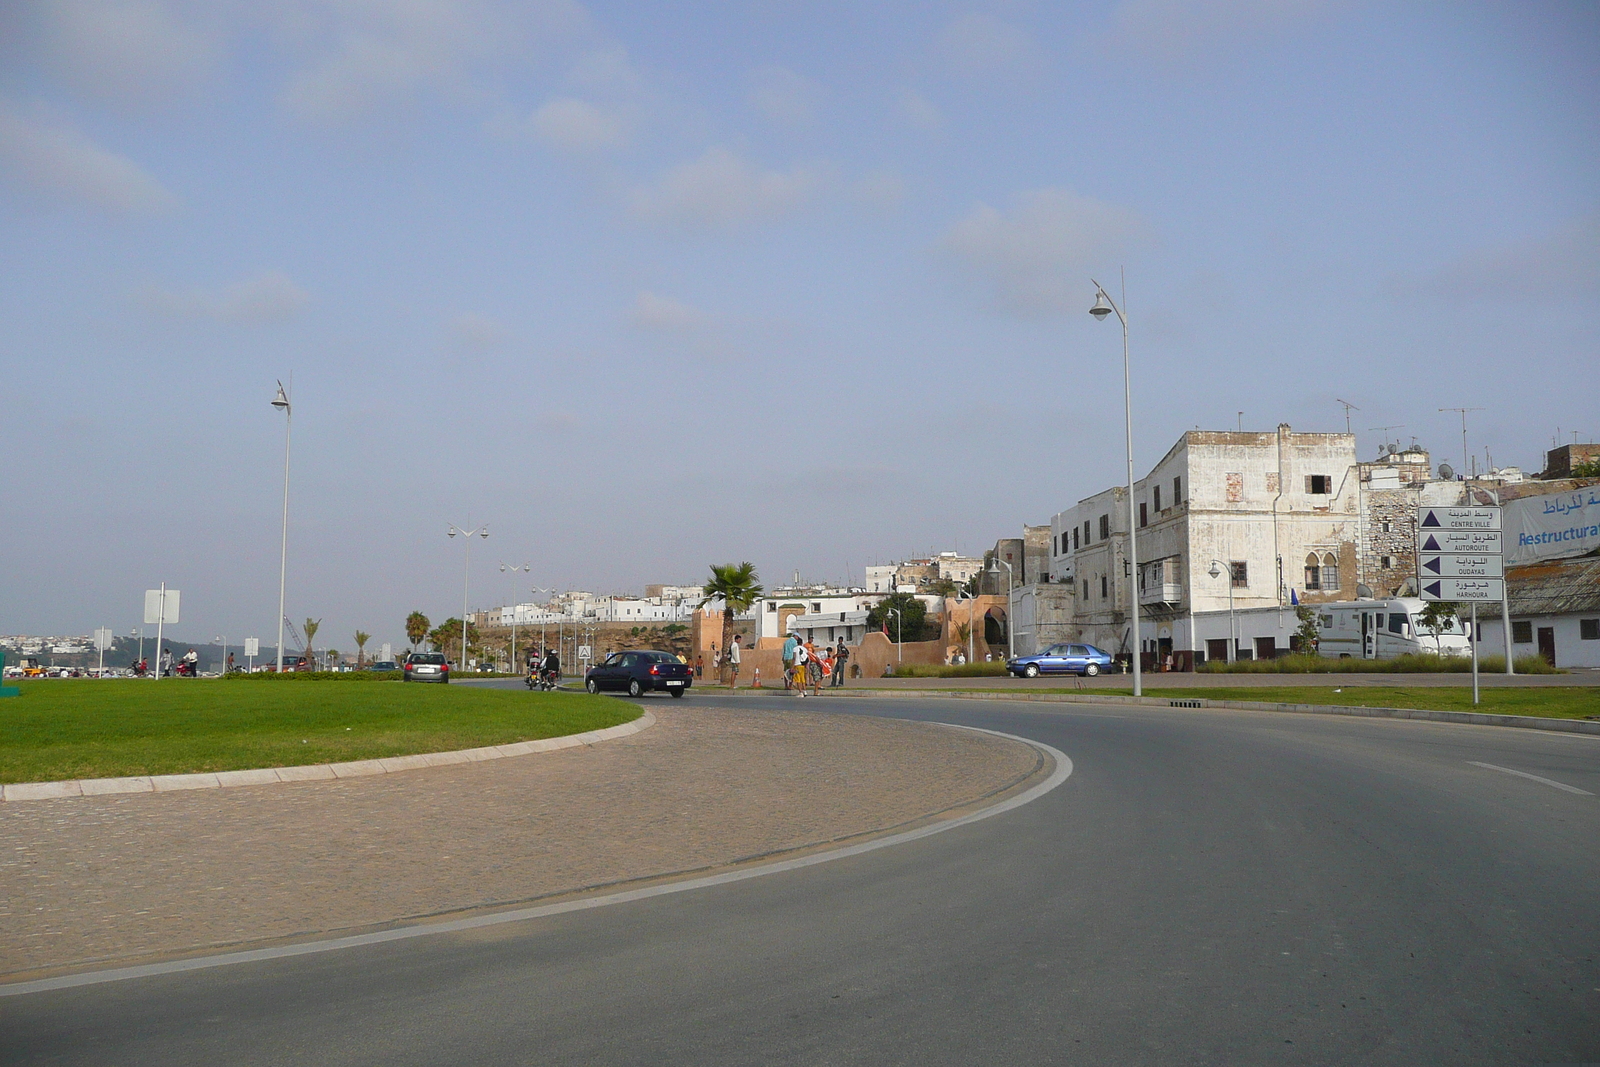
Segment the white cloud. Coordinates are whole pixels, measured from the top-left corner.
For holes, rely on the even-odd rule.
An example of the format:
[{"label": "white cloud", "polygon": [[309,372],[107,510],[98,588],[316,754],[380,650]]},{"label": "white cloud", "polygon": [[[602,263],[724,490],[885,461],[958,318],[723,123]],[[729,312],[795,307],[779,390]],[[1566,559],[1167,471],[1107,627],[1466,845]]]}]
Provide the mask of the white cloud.
[{"label": "white cloud", "polygon": [[725,229],[794,212],[818,195],[831,177],[826,167],[800,167],[790,171],[760,171],[734,152],[716,146],[697,159],[670,169],[654,184],[634,190],[629,205],[634,216],[649,223],[675,228],[698,230]]},{"label": "white cloud", "polygon": [[22,109],[0,99],[0,172],[18,185],[51,198],[119,215],[146,214],[171,209],[176,200],[158,181],[132,161],[99,146],[59,116],[41,109]]},{"label": "white cloud", "polygon": [[1113,265],[1116,258],[1144,239],[1149,229],[1140,217],[1126,208],[1085,197],[1065,189],[1050,188],[1018,194],[1007,213],[982,204],[949,231],[942,245],[991,287],[997,302],[1010,310],[1033,314],[1073,310],[1086,299],[1089,270]]},{"label": "white cloud", "polygon": [[1495,299],[1540,300],[1554,298],[1593,298],[1600,294],[1600,216],[1592,215],[1570,221],[1545,234],[1471,252],[1418,279],[1400,282],[1397,287],[1407,293],[1437,298],[1462,300]]},{"label": "white cloud", "polygon": [[750,105],[773,121],[794,126],[808,125],[815,120],[815,100],[820,94],[820,87],[813,81],[785,68],[769,65],[756,71],[753,77],[755,84],[749,95]]},{"label": "white cloud", "polygon": [[943,114],[935,105],[919,94],[909,89],[904,89],[899,93],[897,102],[900,112],[910,124],[920,129],[931,131],[939,130],[944,124]]},{"label": "white cloud", "polygon": [[967,75],[1012,74],[1036,65],[1040,58],[1039,48],[1025,32],[1010,23],[984,13],[972,13],[956,19],[943,30],[937,41],[937,51],[956,72]]},{"label": "white cloud", "polygon": [[195,81],[209,71],[217,59],[221,36],[214,21],[167,0],[44,0],[36,6],[40,54],[50,72],[84,94],[117,105],[164,96]]},{"label": "white cloud", "polygon": [[222,322],[250,325],[259,325],[292,317],[310,301],[309,295],[282,272],[271,271],[218,288],[199,288],[184,290],[170,290],[152,287],[141,294],[144,303],[156,311],[185,317],[207,318]]},{"label": "white cloud", "polygon": [[1220,40],[1235,40],[1276,31],[1289,24],[1318,16],[1341,5],[1342,0],[1122,0],[1112,18],[1118,33],[1138,47],[1167,56],[1209,48]]},{"label": "white cloud", "polygon": [[696,332],[711,326],[712,320],[706,313],[695,307],[649,291],[640,291],[629,313],[629,320],[635,328],[649,332],[681,334]]},{"label": "white cloud", "polygon": [[541,139],[563,150],[583,152],[619,147],[626,143],[629,135],[629,123],[616,111],[577,98],[561,97],[546,102],[529,118],[529,126]]}]

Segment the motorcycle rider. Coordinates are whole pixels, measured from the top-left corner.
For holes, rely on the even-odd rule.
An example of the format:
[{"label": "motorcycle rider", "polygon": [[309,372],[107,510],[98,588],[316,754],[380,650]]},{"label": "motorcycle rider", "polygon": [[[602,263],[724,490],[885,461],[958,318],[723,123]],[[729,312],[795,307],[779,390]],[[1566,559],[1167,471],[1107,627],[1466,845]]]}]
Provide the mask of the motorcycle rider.
[{"label": "motorcycle rider", "polygon": [[541,667],[541,678],[552,688],[558,684],[561,676],[561,667],[558,653],[555,648],[548,648]]}]

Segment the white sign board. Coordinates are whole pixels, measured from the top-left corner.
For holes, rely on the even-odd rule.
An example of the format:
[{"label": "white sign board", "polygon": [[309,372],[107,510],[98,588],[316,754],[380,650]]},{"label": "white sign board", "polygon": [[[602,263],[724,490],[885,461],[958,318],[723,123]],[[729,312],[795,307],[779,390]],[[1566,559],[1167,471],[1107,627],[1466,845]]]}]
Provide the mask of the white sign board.
[{"label": "white sign board", "polygon": [[1419,597],[1425,601],[1462,602],[1466,603],[1499,602],[1502,598],[1504,579],[1441,578],[1431,579],[1425,578],[1419,582]]},{"label": "white sign board", "polygon": [[248,658],[252,658],[258,656],[260,643],[259,638],[251,637],[244,640],[244,655]]},{"label": "white sign board", "polygon": [[578,657],[581,659],[586,659],[590,658],[591,652],[591,646],[587,645],[578,646]]},{"label": "white sign board", "polygon": [[94,631],[94,646],[97,650],[104,651],[112,648],[114,634],[112,630],[108,628],[99,628]]},{"label": "white sign board", "polygon": [[1439,577],[1464,577],[1497,578],[1503,577],[1503,558],[1497,554],[1459,554],[1431,555],[1425,554],[1420,556],[1419,571],[1422,578]]},{"label": "white sign board", "polygon": [[1421,536],[1433,530],[1501,530],[1501,507],[1421,507],[1419,511],[1418,531]]},{"label": "white sign board", "polygon": [[1501,553],[1503,549],[1503,534],[1499,531],[1432,530],[1419,534],[1419,553],[1463,553],[1467,554],[1490,553]]},{"label": "white sign board", "polygon": [[1512,563],[1580,555],[1600,546],[1600,487],[1589,487],[1578,491],[1522,498],[1505,503],[1506,527],[1509,544],[1508,554]]},{"label": "white sign board", "polygon": [[156,590],[146,590],[143,621],[147,624],[175,624],[179,622],[180,592],[174,589]]}]

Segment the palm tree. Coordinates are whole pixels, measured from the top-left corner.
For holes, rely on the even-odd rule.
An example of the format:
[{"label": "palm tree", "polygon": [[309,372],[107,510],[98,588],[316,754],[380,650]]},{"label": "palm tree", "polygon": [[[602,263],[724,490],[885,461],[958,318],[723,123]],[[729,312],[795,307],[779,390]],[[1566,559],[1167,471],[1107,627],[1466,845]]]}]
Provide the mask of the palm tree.
[{"label": "palm tree", "polygon": [[412,611],[405,620],[405,632],[413,650],[426,638],[432,625],[426,615],[419,611]]},{"label": "palm tree", "polygon": [[359,630],[355,632],[354,637],[358,647],[358,669],[361,668],[364,662],[364,646],[372,635]]},{"label": "palm tree", "polygon": [[314,620],[308,617],[305,621],[304,628],[306,643],[306,653],[312,662],[312,668],[316,669],[315,656],[313,649],[314,636],[320,627],[320,620]]},{"label": "palm tree", "polygon": [[703,597],[698,606],[701,610],[719,598],[723,603],[722,648],[725,654],[731,640],[735,615],[747,611],[765,593],[753,564],[748,561],[737,564],[711,565],[711,579],[702,587]]}]

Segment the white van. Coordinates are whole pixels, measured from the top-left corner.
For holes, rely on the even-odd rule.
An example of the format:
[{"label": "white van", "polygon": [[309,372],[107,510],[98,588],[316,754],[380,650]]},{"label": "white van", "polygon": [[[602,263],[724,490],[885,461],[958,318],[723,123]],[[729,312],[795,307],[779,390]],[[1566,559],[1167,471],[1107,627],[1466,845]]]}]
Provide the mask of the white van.
[{"label": "white van", "polygon": [[1469,655],[1470,651],[1467,631],[1471,623],[1464,619],[1448,622],[1436,633],[1419,621],[1426,602],[1416,598],[1391,598],[1321,603],[1313,605],[1319,627],[1318,651],[1321,656],[1340,658],[1387,659],[1410,653],[1436,653],[1446,655]]}]

